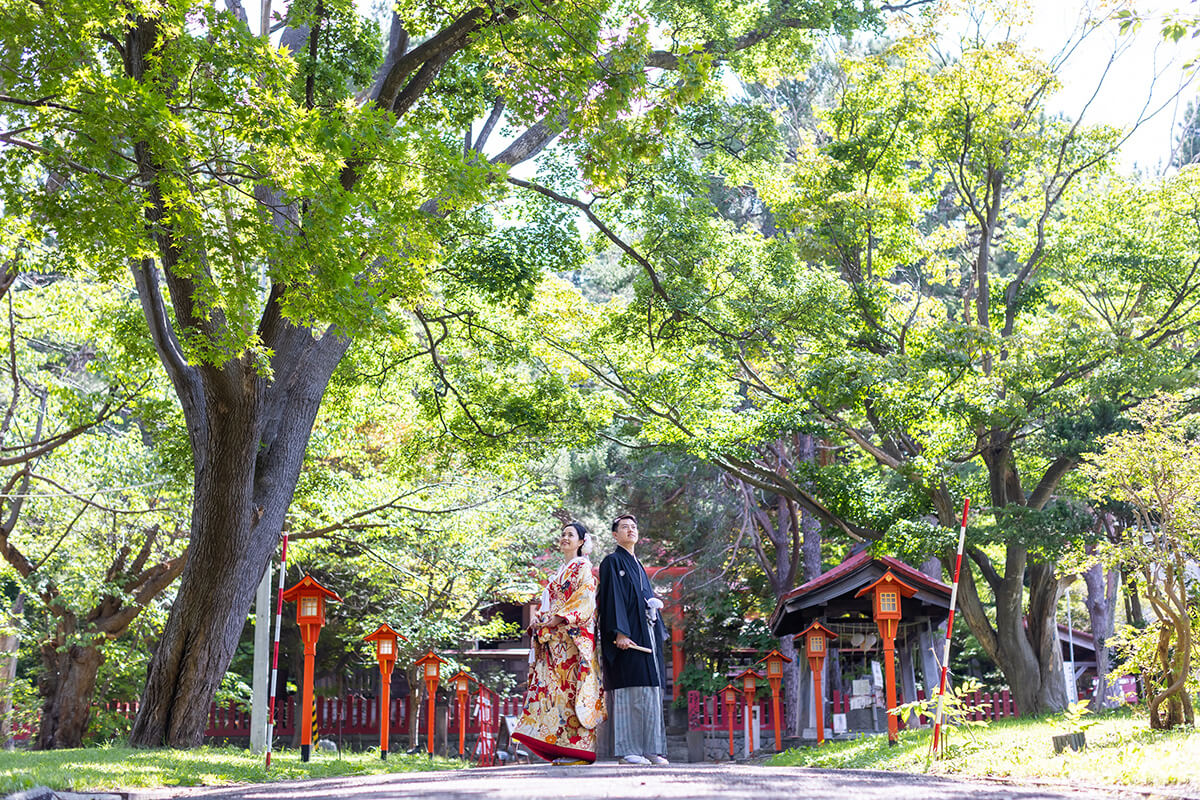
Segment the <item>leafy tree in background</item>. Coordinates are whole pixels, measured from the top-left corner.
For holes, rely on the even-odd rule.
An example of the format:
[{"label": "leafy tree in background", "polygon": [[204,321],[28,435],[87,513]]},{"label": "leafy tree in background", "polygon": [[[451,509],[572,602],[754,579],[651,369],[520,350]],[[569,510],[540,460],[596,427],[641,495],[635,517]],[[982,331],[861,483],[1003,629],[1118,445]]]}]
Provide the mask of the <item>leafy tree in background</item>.
[{"label": "leafy tree in background", "polygon": [[[411,321],[410,340],[429,368],[423,395],[453,433],[459,425],[487,440],[514,431],[537,433],[560,421],[553,400],[563,394],[555,373],[533,366],[510,372],[502,338],[473,325],[474,301],[510,302],[527,293],[542,265],[528,260],[529,230],[495,230],[482,208],[501,197],[509,169],[534,157],[560,134],[594,184],[605,185],[616,172],[650,158],[680,109],[717,85],[715,65],[735,53],[750,59],[803,46],[805,30],[851,30],[866,18],[854,4],[809,0],[747,7],[579,5],[567,13],[552,7],[398,4],[381,49],[378,31],[358,18],[347,0],[290,4],[278,47],[251,32],[240,2],[229,0],[227,13],[200,3],[78,0],[50,6],[8,0],[0,5],[6,207],[32,211],[69,261],[87,258],[111,278],[130,273],[156,350],[181,403],[195,463],[189,558],[167,626],[153,658],[131,742],[141,745],[197,746],[207,705],[232,655],[247,606],[282,527],[325,387],[353,339],[396,314]],[[444,350],[452,325],[495,344],[485,380],[447,367]],[[31,192],[17,176],[30,171],[63,174],[64,192]],[[672,29],[670,49],[655,49],[650,31]],[[510,133],[506,146],[489,147],[498,124]],[[552,226],[537,234],[548,241],[563,238]]]},{"label": "leafy tree in background", "polygon": [[1097,498],[1128,503],[1136,522],[1118,542],[1111,543],[1100,552],[1102,561],[1136,572],[1158,622],[1140,631],[1126,625],[1119,637],[1118,649],[1126,654],[1124,669],[1135,669],[1152,677],[1148,707],[1152,729],[1195,724],[1192,697],[1197,688],[1193,665],[1196,651],[1197,588],[1192,566],[1200,553],[1200,463],[1195,444],[1197,420],[1182,397],[1160,395],[1140,405],[1131,415],[1133,430],[1115,432],[1103,438],[1103,447],[1084,468]]},{"label": "leafy tree in background", "polygon": [[[1199,289],[1189,173],[1163,185],[1122,183],[1105,168],[1125,133],[1050,115],[1043,104],[1057,82],[1053,67],[1010,43],[967,42],[957,59],[935,54],[937,16],[878,54],[843,59],[844,81],[819,133],[780,165],[768,126],[755,149],[713,147],[706,170],[696,170],[691,136],[667,141],[659,167],[578,204],[641,274],[617,312],[584,333],[546,335],[588,368],[635,427],[642,443],[685,448],[760,488],[789,498],[835,530],[919,555],[949,553],[963,493],[987,499],[970,535],[962,591],[963,615],[988,656],[1000,665],[1025,714],[1066,704],[1053,615],[1067,577],[1055,574],[1056,556],[1093,536],[1090,513],[1057,497],[1074,491],[1062,482],[1127,409],[1160,385],[1176,385],[1193,377]],[[774,236],[723,221],[708,200],[707,178],[715,173],[729,185],[751,185],[772,217]],[[841,452],[832,469],[777,469],[764,449],[781,435],[814,430]],[[762,112],[744,106],[716,116],[743,132]],[[704,122],[705,141],[725,142],[711,115]]]},{"label": "leafy tree in background", "polygon": [[6,306],[7,332],[0,347],[6,367],[0,379],[6,401],[1,432],[4,478],[0,551],[27,624],[24,645],[36,651],[40,667],[36,682],[42,706],[36,744],[37,748],[79,747],[88,728],[97,678],[109,647],[173,582],[184,566],[178,484],[164,467],[158,424],[169,428],[170,404],[154,394],[150,362],[125,352],[108,331],[120,327],[129,296],[100,284],[40,271],[54,264],[44,252],[21,237],[29,232],[20,219],[8,217],[8,275],[0,294]]}]

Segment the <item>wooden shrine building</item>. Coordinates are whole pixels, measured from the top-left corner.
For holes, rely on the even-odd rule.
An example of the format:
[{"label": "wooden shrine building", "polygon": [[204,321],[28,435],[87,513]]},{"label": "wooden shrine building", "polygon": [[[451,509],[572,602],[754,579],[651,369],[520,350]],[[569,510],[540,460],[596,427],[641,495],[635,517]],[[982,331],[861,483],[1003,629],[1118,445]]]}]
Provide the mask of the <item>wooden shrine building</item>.
[{"label": "wooden shrine building", "polygon": [[[823,732],[827,734],[888,730],[893,739],[896,731],[885,712],[890,700],[898,705],[917,699],[919,685],[928,698],[938,685],[938,665],[933,655],[935,642],[940,655],[944,632],[938,631],[949,615],[951,587],[897,559],[885,556],[876,557],[863,550],[850,556],[842,563],[784,595],[769,619],[770,630],[778,637],[800,634],[816,622],[837,636],[828,641],[828,658],[819,662],[824,673],[817,682],[823,694]],[[812,675],[802,661],[800,716],[805,738],[818,738]],[[900,674],[888,676],[887,665],[894,662]],[[805,642],[796,640],[797,651],[804,652]]]}]

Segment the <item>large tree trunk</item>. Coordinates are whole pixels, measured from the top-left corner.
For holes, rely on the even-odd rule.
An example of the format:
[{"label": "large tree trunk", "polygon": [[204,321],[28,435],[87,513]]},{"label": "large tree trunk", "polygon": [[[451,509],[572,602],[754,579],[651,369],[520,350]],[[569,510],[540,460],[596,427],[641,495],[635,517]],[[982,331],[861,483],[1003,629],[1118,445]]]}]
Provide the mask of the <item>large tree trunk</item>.
[{"label": "large tree trunk", "polygon": [[1089,613],[1090,627],[1095,646],[1097,679],[1095,692],[1089,707],[1094,710],[1112,707],[1118,703],[1112,697],[1112,690],[1109,685],[1110,661],[1107,640],[1114,633],[1115,615],[1115,604],[1118,573],[1116,569],[1105,572],[1101,564],[1097,563],[1083,574],[1087,595],[1085,603]]},{"label": "large tree trunk", "polygon": [[802,727],[800,717],[800,692],[802,673],[800,660],[802,656],[797,650],[792,636],[785,636],[779,640],[779,653],[792,660],[783,665],[782,698],[783,724],[783,737],[799,737]]},{"label": "large tree trunk", "polygon": [[1053,615],[1058,594],[1061,590],[1049,567],[1033,564],[1028,571],[1030,582],[1030,609],[1027,620],[1023,608],[1026,553],[1019,545],[1011,544],[1007,548],[1006,576],[1002,578],[990,570],[990,563],[980,554],[973,555],[989,564],[989,583],[995,598],[995,622],[994,627],[979,596],[973,572],[969,567],[963,569],[960,580],[959,610],[984,650],[1000,668],[1012,692],[1020,714],[1033,714],[1065,708],[1066,694],[1062,674],[1061,650],[1058,646]]},{"label": "large tree trunk", "polygon": [[20,640],[20,631],[24,609],[24,593],[19,593],[7,615],[6,627],[11,631],[0,636],[0,744],[6,749],[12,749],[12,713],[13,709],[12,690],[16,675],[17,662]]},{"label": "large tree trunk", "polygon": [[1074,697],[1068,695],[1056,618],[1058,604],[1066,585],[1064,581],[1055,577],[1053,565],[1034,562],[1029,565],[1029,607],[1026,619],[1029,640],[1034,650],[1039,666],[1040,683],[1037,693],[1037,705],[1031,709],[1032,713],[1064,709]]},{"label": "large tree trunk", "polygon": [[1023,588],[1020,583],[1005,582],[1003,588],[996,592],[996,625],[995,650],[989,654],[1001,669],[1009,686],[1021,714],[1037,713],[1041,708],[1039,699],[1041,684],[1041,672],[1037,656],[1026,633],[1022,608]]},{"label": "large tree trunk", "polygon": [[[1035,714],[1050,710],[1060,710],[1066,706],[1066,692],[1063,676],[1061,650],[1057,638],[1055,612],[1063,584],[1054,576],[1052,566],[1031,560],[1027,548],[1019,542],[1011,541],[1005,545],[1003,574],[999,573],[986,554],[974,547],[968,551],[991,589],[996,602],[994,627],[981,600],[970,568],[963,570],[960,579],[960,609],[973,634],[1004,674],[1021,714]],[[1026,499],[1012,454],[1010,434],[1002,431],[981,431],[979,435],[989,443],[981,452],[989,474],[989,493],[993,508],[1000,509],[1010,505],[1026,505]],[[1044,504],[1052,486],[1038,487],[1035,507]],[[944,501],[936,504],[943,526],[948,504]],[[1029,585],[1028,612],[1024,608],[1026,581]],[[946,567],[954,565],[946,554]]]},{"label": "large tree trunk", "polygon": [[57,640],[51,640],[40,647],[45,670],[39,681],[39,692],[44,700],[36,749],[46,750],[81,747],[87,728],[98,671],[105,658],[99,647],[71,645],[62,650]]},{"label": "large tree trunk", "polygon": [[203,370],[201,400],[192,409],[184,402],[193,444],[195,481],[189,554],[172,611],[149,668],[146,686],[129,741],[134,746],[194,747],[201,744],[210,703],[231,660],[255,589],[277,544],[303,462],[304,453],[324,390],[349,341],[329,334],[318,340],[276,318],[276,329],[264,324],[264,340],[276,343],[272,364],[274,380],[268,384],[247,360],[227,363],[222,370]]},{"label": "large tree trunk", "polygon": [[248,576],[262,576],[289,499],[269,498],[270,517],[266,508],[252,506],[262,389],[259,380],[250,379],[242,396],[226,396],[223,403],[207,397],[204,441],[194,442],[195,478],[189,558],[172,611],[149,668],[147,683],[129,741],[136,746],[200,746],[210,701],[219,686],[241,632],[252,593]]},{"label": "large tree trunk", "polygon": [[[803,511],[801,517],[802,545],[801,543],[803,580],[806,582],[820,575],[822,570],[821,546],[822,548],[821,523],[811,512]],[[797,437],[798,447],[798,460],[811,464],[815,458],[815,440],[813,436],[805,434]]]}]

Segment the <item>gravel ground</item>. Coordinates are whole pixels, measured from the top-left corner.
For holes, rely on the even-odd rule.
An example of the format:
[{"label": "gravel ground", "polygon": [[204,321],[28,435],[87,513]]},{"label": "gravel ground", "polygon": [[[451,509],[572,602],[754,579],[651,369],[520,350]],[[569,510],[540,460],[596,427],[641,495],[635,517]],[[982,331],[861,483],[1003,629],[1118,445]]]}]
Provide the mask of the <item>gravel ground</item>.
[{"label": "gravel ground", "polygon": [[646,767],[603,764],[573,767],[527,766],[315,780],[225,787],[204,787],[128,794],[128,800],[166,800],[173,797],[199,800],[409,800],[520,800],[544,798],[571,800],[717,800],[934,800],[1008,800],[1104,798],[1182,798],[1186,795],[1139,790],[1048,784],[1035,785],[993,781],[967,781],[930,776],[870,771],[762,767],[743,764],[698,764]]}]

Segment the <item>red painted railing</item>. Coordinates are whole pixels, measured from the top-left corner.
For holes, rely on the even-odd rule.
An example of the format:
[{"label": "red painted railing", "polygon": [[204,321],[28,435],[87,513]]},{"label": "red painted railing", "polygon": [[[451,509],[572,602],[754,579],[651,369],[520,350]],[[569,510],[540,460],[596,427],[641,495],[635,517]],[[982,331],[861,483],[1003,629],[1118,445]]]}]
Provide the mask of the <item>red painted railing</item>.
[{"label": "red painted railing", "polygon": [[[693,690],[688,692],[688,730],[719,731],[727,730],[728,725],[725,703],[721,695],[704,695],[698,691]],[[773,705],[770,698],[757,698],[756,702],[759,707],[760,724],[764,730],[773,727],[773,721],[771,715]],[[739,731],[744,724],[745,702],[740,691],[734,710],[734,729]]]},{"label": "red painted railing", "polygon": [[[688,692],[688,730],[717,731],[726,730],[728,725],[724,701],[720,694],[708,696],[694,690]],[[1008,690],[993,693],[975,692],[965,698],[967,706],[987,706],[972,713],[969,718],[973,720],[994,720],[1018,715],[1015,700]],[[836,690],[830,693],[830,705],[832,713],[843,714],[849,709],[849,698]],[[760,719],[763,730],[773,727],[771,715],[772,705],[770,699],[757,699],[760,708]],[[734,713],[735,730],[740,730],[744,722],[744,703],[740,692]],[[923,698],[925,692],[918,690],[918,697]]]},{"label": "red painted railing", "polygon": [[[349,696],[342,698],[316,698],[315,724],[319,735],[360,735],[377,734],[379,730],[379,703],[378,699]],[[214,703],[210,708],[205,736],[215,738],[249,737],[250,733],[250,712],[236,707],[218,707]],[[287,702],[277,706],[277,718],[274,731],[277,736],[292,736],[298,715],[296,699],[293,695]],[[390,705],[390,727],[393,731],[406,732],[409,724],[408,697],[392,698]],[[499,698],[499,714],[509,716],[519,714],[524,699],[520,697]],[[106,709],[131,719],[137,713],[137,703],[106,703]],[[449,705],[449,729],[458,732],[458,702]],[[480,724],[475,715],[469,713],[467,731],[470,735],[480,733]],[[427,721],[423,713],[419,721],[419,732],[427,732]]]},{"label": "red painted railing", "polygon": [[[377,735],[379,730],[379,703],[377,699],[350,696],[342,698],[317,698],[315,719],[318,735]],[[228,738],[249,737],[251,725],[249,711],[234,707],[219,707],[214,703],[210,707],[205,734],[209,738]],[[298,713],[295,697],[289,697],[288,701],[277,706],[277,717],[274,732],[277,737],[293,736]],[[408,730],[408,697],[392,698],[390,705],[390,729],[395,732],[405,734]],[[107,711],[132,721],[138,710],[138,702],[112,702],[100,705]],[[498,698],[498,713],[503,716],[518,715],[522,710],[523,697]],[[469,705],[467,733],[474,735],[482,730],[477,716],[471,712],[475,698],[472,694]],[[13,738],[18,741],[24,741],[35,735],[38,725],[36,720],[29,725],[14,731]],[[452,702],[449,707],[449,730],[458,733],[458,702]],[[423,736],[429,728],[424,713],[419,721],[419,731]],[[495,729],[494,719],[490,724],[493,733]]]}]

